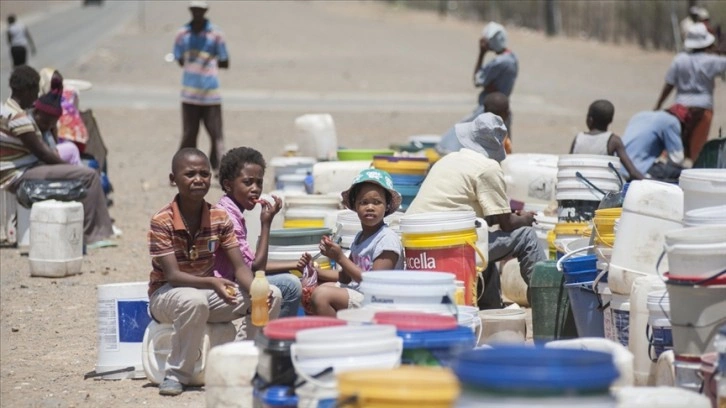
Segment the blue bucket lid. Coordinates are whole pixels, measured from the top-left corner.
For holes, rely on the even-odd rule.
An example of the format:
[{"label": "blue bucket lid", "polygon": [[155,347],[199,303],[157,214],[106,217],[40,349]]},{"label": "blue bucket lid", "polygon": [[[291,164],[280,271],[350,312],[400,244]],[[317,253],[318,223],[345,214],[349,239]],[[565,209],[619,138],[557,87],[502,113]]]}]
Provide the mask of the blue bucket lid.
[{"label": "blue bucket lid", "polygon": [[403,345],[404,349],[421,348],[436,348],[449,347],[458,345],[474,347],[475,343],[474,334],[470,327],[459,326],[455,329],[435,331],[397,331],[397,335],[403,339]]},{"label": "blue bucket lid", "polygon": [[290,387],[280,386],[272,386],[263,393],[262,398],[263,403],[270,406],[297,406],[298,398],[294,393]]},{"label": "blue bucket lid", "polygon": [[537,347],[513,346],[503,346],[490,349],[479,349],[462,353],[453,365],[454,372],[462,383],[470,386],[502,391],[548,392],[587,391],[606,390],[619,375],[614,365],[612,356],[608,353],[586,350],[564,349],[553,349]]},{"label": "blue bucket lid", "polygon": [[587,270],[592,270],[596,269],[597,265],[597,256],[593,254],[591,255],[586,255],[577,257],[573,257],[568,259],[562,263],[564,274],[575,273]]}]

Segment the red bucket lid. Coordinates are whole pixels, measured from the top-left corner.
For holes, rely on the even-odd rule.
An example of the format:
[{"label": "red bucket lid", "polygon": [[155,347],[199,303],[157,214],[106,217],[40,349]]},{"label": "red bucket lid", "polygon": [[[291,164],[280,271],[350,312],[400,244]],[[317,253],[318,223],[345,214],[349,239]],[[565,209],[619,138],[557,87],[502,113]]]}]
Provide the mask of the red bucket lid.
[{"label": "red bucket lid", "polygon": [[[676,282],[691,283],[701,282],[704,278],[695,278],[691,276],[682,276],[674,275],[669,272],[664,273],[664,275],[668,279]],[[705,283],[698,285],[701,286],[715,286],[726,285],[726,274],[720,276]]]},{"label": "red bucket lid", "polygon": [[295,340],[297,332],[302,330],[316,328],[347,325],[347,321],[329,317],[289,317],[277,319],[270,321],[263,331],[264,335],[270,339],[281,340]]},{"label": "red bucket lid", "polygon": [[456,318],[452,316],[441,315],[429,313],[401,311],[376,312],[373,318],[373,323],[384,324],[388,324],[396,326],[397,330],[406,331],[435,331],[456,329],[458,323]]}]

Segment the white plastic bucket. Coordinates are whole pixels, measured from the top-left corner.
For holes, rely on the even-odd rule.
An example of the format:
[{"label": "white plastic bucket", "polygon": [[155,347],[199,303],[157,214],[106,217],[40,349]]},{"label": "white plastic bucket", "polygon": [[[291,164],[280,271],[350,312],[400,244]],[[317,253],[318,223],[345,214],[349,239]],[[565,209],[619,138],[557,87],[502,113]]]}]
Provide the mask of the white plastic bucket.
[{"label": "white plastic bucket", "polygon": [[64,202],[53,200],[49,200],[34,203],[30,212],[30,238],[29,259],[31,276],[48,277],[57,278],[77,274],[81,272],[83,256],[84,225],[84,213],[82,204],[78,202]]},{"label": "white plastic bucket", "polygon": [[371,324],[374,316],[378,309],[373,308],[364,306],[360,308],[354,308],[344,309],[337,311],[336,316],[339,319],[348,322],[348,325],[364,325]]},{"label": "white plastic bucket", "polygon": [[294,195],[287,197],[284,201],[285,209],[313,209],[335,211],[339,210],[341,207],[341,199],[339,195],[327,194],[307,194],[303,195]]},{"label": "white plastic bucket", "polygon": [[205,399],[207,408],[246,408],[252,406],[253,396],[252,378],[254,378],[259,357],[259,350],[251,339],[246,341],[233,342],[213,347],[210,351],[207,358],[207,365],[205,373]]},{"label": "white plastic bucket", "polygon": [[726,228],[722,226],[710,226],[708,227],[696,227],[670,231],[665,234],[665,247],[668,257],[670,278],[682,279],[704,279],[712,276],[726,269]]},{"label": "white plastic bucket", "polygon": [[630,297],[629,341],[628,346],[635,358],[634,363],[634,372],[635,384],[643,386],[653,382],[651,376],[654,371],[654,363],[649,354],[649,348],[650,344],[647,335],[647,329],[649,318],[648,298],[650,293],[657,290],[665,290],[665,285],[659,276],[645,276],[635,280]]},{"label": "white plastic bucket", "polygon": [[[619,158],[612,156],[588,155],[561,155],[558,160],[557,187],[556,199],[559,201],[568,200],[600,201],[604,195],[576,176],[578,172],[603,192],[620,190],[620,181],[616,173],[620,166]],[[609,168],[609,162],[616,170],[614,171]]]},{"label": "white plastic bucket", "polygon": [[[634,279],[640,276],[656,274],[656,264],[662,252],[665,232],[682,228],[683,206],[683,193],[679,187],[671,184],[647,180],[639,180],[631,182],[623,204],[623,211],[620,219],[611,257],[608,282],[613,293],[629,294]],[[667,271],[668,263],[664,260],[661,264],[660,273]]]},{"label": "white plastic bucket", "polygon": [[500,283],[503,296],[520,306],[526,307],[530,305],[527,298],[527,293],[528,287],[521,275],[519,260],[515,259],[509,259],[501,269],[501,274]]},{"label": "white plastic bucket", "polygon": [[673,387],[625,387],[615,391],[615,396],[618,402],[617,408],[638,408],[647,407],[670,408],[711,408],[710,401],[704,396],[691,391]]},{"label": "white plastic bucket", "polygon": [[353,211],[346,209],[344,210],[340,210],[337,214],[336,221],[336,229],[337,233],[340,237],[341,241],[340,245],[344,248],[349,249],[354,241],[355,237],[361,230],[361,224],[357,214]]},{"label": "white plastic bucket", "polygon": [[521,309],[492,309],[479,311],[479,316],[481,320],[482,332],[478,345],[486,344],[493,345],[506,343],[515,344],[521,344],[525,342],[526,338],[526,312]]},{"label": "white plastic bucket", "polygon": [[474,333],[477,340],[477,344],[481,341],[481,337],[483,332],[482,328],[482,324],[481,320],[479,316],[479,308],[474,306],[458,306],[458,323],[459,325],[471,328]]},{"label": "white plastic bucket", "polygon": [[315,163],[312,170],[313,180],[313,192],[317,194],[339,193],[348,189],[351,183],[361,171],[371,167],[372,160],[353,160],[351,161],[331,161]]},{"label": "white plastic bucket", "polygon": [[649,384],[649,385],[675,387],[675,373],[674,369],[675,357],[673,350],[667,350],[660,355],[657,361],[655,371],[655,380],[654,384]]},{"label": "white plastic bucket", "polygon": [[322,114],[306,114],[295,118],[296,140],[301,147],[301,154],[315,157],[320,160],[335,160],[337,153],[337,134],[333,118],[329,113]]},{"label": "white plastic bucket", "polygon": [[634,384],[633,371],[634,356],[627,348],[616,342],[607,339],[591,337],[589,338],[582,338],[562,340],[550,341],[544,345],[548,348],[558,348],[588,350],[604,352],[613,355],[613,361],[619,373],[618,379],[612,384],[612,388],[631,386]]},{"label": "white plastic bucket", "polygon": [[628,347],[629,343],[630,310],[630,296],[612,293],[611,307],[613,331],[619,343],[625,347]]},{"label": "white plastic bucket", "polygon": [[[142,359],[143,369],[148,380],[153,384],[159,384],[163,381],[166,371],[166,362],[171,351],[172,343],[171,338],[174,330],[172,324],[160,324],[152,320],[145,331],[140,355]],[[225,323],[206,323],[203,340],[198,350],[192,376],[187,385],[194,386],[200,386],[205,384],[205,373],[209,350],[215,346],[231,342],[235,339],[236,331],[234,323],[229,322]]]},{"label": "white plastic bucket", "polygon": [[322,227],[334,229],[336,225],[337,210],[329,208],[288,208],[285,212],[283,227],[286,228],[322,228]]},{"label": "white plastic bucket", "polygon": [[720,225],[726,227],[726,205],[719,205],[721,206],[707,207],[690,210],[685,213],[683,223],[685,227],[690,227],[711,226]]},{"label": "white plastic bucket", "polygon": [[529,205],[536,204],[547,205],[555,201],[555,186],[557,182],[557,168],[558,156],[549,154],[516,153],[508,155],[501,163],[507,188],[507,195],[512,199]]},{"label": "white plastic bucket", "polygon": [[670,311],[670,305],[667,290],[657,290],[648,293],[647,306],[649,314],[648,321],[648,331],[650,347],[649,348],[649,356],[653,361],[657,361],[662,353],[672,349],[672,331],[669,317]]},{"label": "white plastic bucket", "polygon": [[699,208],[724,205],[726,202],[726,169],[687,169],[682,171],[679,180],[679,186],[684,190],[684,211],[688,211]]},{"label": "white plastic bucket", "polygon": [[[397,336],[395,326],[389,325],[368,325],[354,326],[341,326],[303,330],[297,333],[295,342],[290,347],[291,360],[298,376],[315,386],[326,388],[330,388],[336,385],[335,375],[347,371],[365,369],[391,369],[400,365],[403,342],[402,338]],[[312,376],[331,367],[333,368],[333,373],[316,378]]]},{"label": "white plastic bucket", "polygon": [[408,271],[372,271],[363,273],[360,290],[364,295],[363,305],[394,306],[409,304],[442,305],[442,308],[447,309],[455,305],[455,277],[453,273]]},{"label": "white plastic bucket", "polygon": [[717,333],[720,326],[726,323],[726,285],[714,286],[687,286],[666,282],[671,307],[670,316],[673,338],[673,348],[676,356],[697,356],[714,351],[713,340]]},{"label": "white plastic bucket", "polygon": [[295,393],[298,398],[298,408],[307,408],[334,407],[338,396],[337,386],[325,387],[307,383],[295,389]]},{"label": "white plastic bucket", "polygon": [[[282,176],[289,175],[303,176],[303,180],[306,175],[311,172],[316,161],[315,157],[274,157],[269,161],[269,166],[273,169],[275,177],[275,189],[284,191],[285,182],[279,178]],[[294,191],[298,192],[299,183]],[[299,181],[299,177],[294,179]],[[303,193],[305,192],[303,184]]]},{"label": "white plastic bucket", "polygon": [[95,368],[97,374],[133,367],[131,370],[114,374],[102,375],[101,379],[145,378],[142,363],[142,344],[144,337],[144,333],[151,319],[148,313],[148,282],[143,282],[120,283],[97,286],[97,338],[98,358]]}]

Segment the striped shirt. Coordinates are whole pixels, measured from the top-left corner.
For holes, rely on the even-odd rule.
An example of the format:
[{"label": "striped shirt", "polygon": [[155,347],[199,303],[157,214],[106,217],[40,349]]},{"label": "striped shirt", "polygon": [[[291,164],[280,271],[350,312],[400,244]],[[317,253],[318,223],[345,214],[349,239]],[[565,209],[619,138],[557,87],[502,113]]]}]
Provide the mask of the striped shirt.
[{"label": "striped shirt", "polygon": [[26,170],[39,162],[39,160],[22,142],[19,136],[31,132],[35,133],[39,138],[41,136],[30,114],[26,112],[19,106],[15,100],[9,98],[0,108],[0,188],[6,188],[19,178]]},{"label": "striped shirt", "polygon": [[[238,247],[233,225],[225,210],[213,206],[205,202],[202,213],[201,225],[196,237],[192,237],[187,230],[181,217],[177,201],[178,195],[172,202],[163,208],[152,217],[148,234],[149,252],[152,258],[152,266],[148,292],[149,296],[166,283],[166,279],[159,258],[170,254],[175,255],[180,271],[200,277],[213,276],[215,257],[214,253],[219,248],[234,248]],[[190,255],[196,252],[196,259],[192,260]]]},{"label": "striped shirt", "polygon": [[183,73],[181,98],[183,103],[198,105],[221,105],[221,96],[219,92],[218,67],[217,61],[228,61],[228,55],[223,34],[216,26],[206,20],[204,29],[198,33],[193,32],[190,23],[181,28],[176,36],[174,48],[174,59],[183,61]]}]

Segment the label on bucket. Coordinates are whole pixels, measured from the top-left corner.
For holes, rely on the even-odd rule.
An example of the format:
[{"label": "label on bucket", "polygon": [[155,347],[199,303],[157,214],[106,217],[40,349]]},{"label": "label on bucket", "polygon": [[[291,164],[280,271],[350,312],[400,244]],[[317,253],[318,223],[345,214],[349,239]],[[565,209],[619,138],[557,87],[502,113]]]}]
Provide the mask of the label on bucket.
[{"label": "label on bucket", "polygon": [[617,340],[619,343],[628,348],[629,338],[629,311],[625,310],[612,309],[613,315],[613,325],[615,329]]},{"label": "label on bucket", "polygon": [[456,275],[456,280],[460,280],[464,282],[465,294],[465,302],[469,305],[473,304],[473,299],[476,292],[476,261],[474,249],[469,244],[445,248],[429,248],[421,249],[405,247],[406,264],[406,268],[411,270],[447,272],[452,273]]},{"label": "label on bucket", "polygon": [[98,338],[99,350],[106,351],[119,351],[120,347],[120,343],[142,343],[145,330],[151,320],[148,313],[148,300],[125,300],[109,299],[98,301],[97,318],[98,322]]}]

